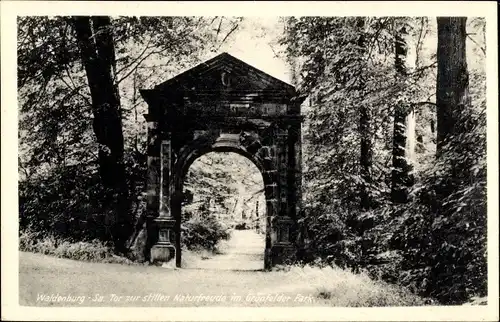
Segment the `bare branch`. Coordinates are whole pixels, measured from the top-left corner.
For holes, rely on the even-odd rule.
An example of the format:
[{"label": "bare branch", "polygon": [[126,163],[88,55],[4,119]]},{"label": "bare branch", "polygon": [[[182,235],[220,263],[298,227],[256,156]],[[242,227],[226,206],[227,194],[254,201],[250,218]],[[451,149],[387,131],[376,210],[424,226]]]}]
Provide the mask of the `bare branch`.
[{"label": "bare branch", "polygon": [[211,20],[210,25],[214,23],[213,22],[219,17],[217,16],[216,16]]},{"label": "bare branch", "polygon": [[484,55],[486,55],[486,51],[485,48],[484,48],[471,37],[470,34],[467,34],[467,37],[475,44],[480,48]]},{"label": "bare branch", "polygon": [[409,77],[411,75],[415,75],[424,71],[428,69],[430,69],[437,65],[437,60],[435,61],[429,65],[428,65],[418,68],[411,73],[409,73]]},{"label": "bare branch", "polygon": [[273,46],[269,43],[268,44],[268,45],[271,49],[275,57],[278,57],[278,54],[275,50]]},{"label": "bare branch", "polygon": [[437,104],[433,102],[427,101],[421,101],[423,102],[418,102],[412,103],[412,105],[417,106],[428,105],[437,106]]},{"label": "bare branch", "polygon": [[263,192],[264,192],[264,188],[261,189],[255,192],[248,198],[243,202],[246,203],[252,200],[253,199],[259,194]]},{"label": "bare branch", "polygon": [[233,27],[226,35],[223,39],[218,48],[219,51],[220,49],[229,36],[239,27],[239,25],[237,22]]},{"label": "bare branch", "polygon": [[[374,45],[379,43],[379,36],[382,31],[386,27],[389,22],[393,22],[393,19],[387,18],[376,18],[379,22],[379,26],[376,31],[374,35],[371,38],[370,44],[368,46],[369,49],[368,54],[368,60],[371,60],[373,48],[376,46]],[[386,19],[384,20],[382,22],[382,19]]]},{"label": "bare branch", "polygon": [[123,71],[125,70],[136,63],[147,50],[155,46],[151,46],[150,48],[149,44],[150,44],[152,40],[151,36],[148,41],[144,47],[143,51],[136,57],[134,61],[127,65],[123,67],[115,73],[115,77]]},{"label": "bare branch", "polygon": [[216,34],[216,36],[217,38],[220,32],[223,19],[223,17],[221,17],[219,23]]},{"label": "bare branch", "polygon": [[149,53],[149,54],[145,56],[137,62],[136,67],[132,68],[125,76],[123,76],[120,80],[116,81],[116,85],[120,84],[123,80],[130,76],[131,74],[135,72],[139,65],[146,60],[146,59],[155,54],[160,54],[165,50],[161,50],[157,51],[153,51]]},{"label": "bare branch", "polygon": [[[135,64],[135,68],[134,66],[127,74],[117,81],[116,80],[116,85],[117,85],[132,74],[137,68],[139,68],[141,63],[143,62],[148,58],[155,54],[162,54],[165,50],[166,52],[167,48],[165,48],[151,52],[145,56],[141,58],[139,57],[144,54],[147,49],[155,48],[155,44],[150,46],[146,46],[146,47],[140,55],[130,64],[126,67],[127,68]],[[178,37],[178,41],[181,41],[185,39],[190,32],[186,32]],[[123,68],[121,70],[116,73],[116,75],[117,75],[122,71],[126,68]],[[151,37],[149,42],[148,40],[148,44],[150,43],[151,39]]]},{"label": "bare branch", "polygon": [[67,65],[65,65],[65,70],[66,74],[70,80],[70,81],[72,84],[75,89],[76,87],[75,83],[73,79],[74,78],[72,78]]},{"label": "bare branch", "polygon": [[80,93],[80,89],[85,86],[81,85],[82,86],[76,86],[73,81],[72,84],[74,85],[73,87],[68,84],[64,79],[62,76],[58,75],[58,77],[65,85],[65,86],[77,95],[83,98],[84,100],[88,105],[88,106],[92,106],[92,104],[89,98],[84,95]]}]

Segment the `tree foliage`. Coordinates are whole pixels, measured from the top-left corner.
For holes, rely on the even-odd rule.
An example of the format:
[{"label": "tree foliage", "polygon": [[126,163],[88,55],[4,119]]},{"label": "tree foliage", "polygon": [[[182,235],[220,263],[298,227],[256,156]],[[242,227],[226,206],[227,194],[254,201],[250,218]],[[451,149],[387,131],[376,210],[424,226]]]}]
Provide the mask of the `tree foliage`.
[{"label": "tree foliage", "polygon": [[[301,222],[307,232],[305,261],[319,257],[353,270],[366,269],[373,275],[410,287],[416,292],[433,297],[444,303],[462,303],[474,295],[484,295],[486,291],[486,246],[485,136],[484,45],[477,38],[467,41],[468,52],[465,47],[465,24],[456,30],[449,26],[437,28],[435,22],[425,17],[408,18],[390,17],[364,18],[364,23],[354,17],[295,17],[286,19],[286,31],[281,43],[286,46],[285,56],[292,67],[301,95],[308,97],[304,107],[306,118],[304,141],[305,211]],[[446,114],[436,114],[436,103],[440,109],[440,88],[448,85],[448,91],[463,93],[469,86],[444,81],[438,74],[438,66],[443,70],[455,70],[470,80],[471,101],[448,101]],[[416,119],[415,132],[396,131],[411,111]],[[484,20],[475,17],[467,27],[479,34],[484,31]],[[397,183],[405,185],[407,198],[394,198],[391,194]],[[455,132],[444,134],[443,125],[452,121],[459,126]],[[443,135],[447,141],[436,158],[436,143],[440,142]],[[450,40],[443,44],[441,28],[448,28]],[[393,177],[398,168],[407,172],[408,179]],[[364,190],[369,193],[369,207],[362,202]],[[442,60],[457,61],[455,67],[443,65]],[[466,54],[469,61],[473,59],[473,67],[468,69],[465,60]],[[415,145],[415,151],[408,151],[408,142]],[[457,50],[455,55],[442,49]],[[448,74],[448,81],[458,78]],[[460,42],[462,47],[453,45]]]},{"label": "tree foliage", "polygon": [[[122,124],[122,128],[113,133],[123,137],[123,145],[116,150],[123,155],[124,177],[128,192],[128,205],[123,211],[131,215],[119,214],[125,218],[140,217],[144,210],[143,194],[146,162],[145,153],[145,121],[142,116],[146,111],[146,103],[140,98],[139,89],[150,87],[199,62],[230,38],[240,22],[240,18],[218,17],[78,17],[90,20],[95,27],[86,44],[81,42],[71,17],[18,17],[18,70],[19,130],[20,216],[21,228],[31,225],[40,230],[51,229],[55,234],[114,240],[110,230],[113,208],[105,202],[107,191],[103,175],[113,177],[116,166],[103,171],[100,155],[108,150],[112,144],[121,144],[115,137],[103,142],[103,135],[111,134],[106,128],[113,124],[108,115],[97,114],[94,88],[111,92],[103,87],[94,87],[81,54],[86,46],[107,37],[100,53],[95,47],[94,58],[101,59],[113,56],[106,53],[106,49],[114,51],[114,60],[107,63],[118,102],[108,111],[116,113],[113,122]],[[99,20],[107,23],[100,29]],[[97,78],[103,75],[99,72],[92,74]]]}]

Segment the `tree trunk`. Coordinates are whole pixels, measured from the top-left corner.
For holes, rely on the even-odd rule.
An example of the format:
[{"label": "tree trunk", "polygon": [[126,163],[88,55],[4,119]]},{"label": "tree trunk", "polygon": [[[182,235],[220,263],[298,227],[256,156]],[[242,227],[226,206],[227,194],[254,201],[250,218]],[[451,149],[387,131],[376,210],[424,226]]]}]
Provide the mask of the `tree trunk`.
[{"label": "tree trunk", "polygon": [[[392,160],[392,171],[391,200],[395,203],[403,203],[407,202],[408,196],[408,191],[407,187],[411,185],[411,179],[409,174],[410,166],[407,161],[406,154],[406,133],[408,108],[402,102],[395,106],[394,114],[393,137]],[[404,26],[396,29],[395,40],[395,68],[397,73],[397,77],[402,81],[407,75],[407,71],[405,63],[407,54],[407,45],[404,37],[407,33]]]},{"label": "tree trunk", "polygon": [[85,69],[92,99],[93,123],[93,128],[99,147],[98,155],[100,175],[103,185],[107,191],[104,202],[111,212],[106,218],[106,223],[110,236],[114,242],[115,250],[119,252],[125,252],[125,243],[131,232],[132,222],[129,214],[128,190],[125,176],[124,159],[124,141],[122,129],[120,99],[114,80],[115,61],[114,44],[111,32],[110,17],[85,17],[79,16],[73,18],[73,22],[83,65]]},{"label": "tree trunk", "polygon": [[[362,210],[368,210],[372,208],[372,199],[370,194],[371,184],[372,183],[371,172],[373,153],[372,140],[370,127],[371,121],[371,112],[368,106],[362,104],[360,107],[359,129],[360,135],[360,165],[361,169],[360,173],[362,182],[360,193],[360,205]],[[359,29],[360,35],[357,41],[357,46],[358,44],[360,52],[359,54],[361,59],[365,52],[365,41],[364,28],[365,22],[363,17],[357,17],[357,26]],[[358,86],[359,91],[362,92],[365,86],[363,76],[360,75]]]},{"label": "tree trunk", "polygon": [[468,86],[468,75],[466,57],[466,17],[437,17],[438,38],[437,53],[437,89],[436,94],[437,116],[437,156],[441,155],[443,148],[453,135],[460,132],[457,128],[459,124],[458,119],[460,112],[469,101]]}]

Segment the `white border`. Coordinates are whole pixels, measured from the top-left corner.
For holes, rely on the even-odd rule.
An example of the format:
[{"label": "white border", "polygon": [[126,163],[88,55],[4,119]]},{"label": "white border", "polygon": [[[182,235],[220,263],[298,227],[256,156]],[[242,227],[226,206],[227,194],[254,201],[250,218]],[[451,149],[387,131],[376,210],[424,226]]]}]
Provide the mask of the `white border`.
[{"label": "white border", "polygon": [[[2,218],[1,225],[2,257],[2,319],[55,320],[202,320],[220,321],[241,320],[257,321],[264,320],[294,320],[309,321],[313,320],[416,321],[443,321],[448,320],[461,321],[498,320],[498,193],[498,94],[497,9],[496,2],[439,2],[374,2],[170,2],[133,2],[1,1],[1,87],[2,131],[1,159],[2,175]],[[484,16],[487,20],[487,50],[488,156],[488,262],[489,290],[488,305],[483,307],[460,306],[452,307],[385,308],[212,308],[47,308],[19,307],[18,302],[18,265],[17,236],[18,219],[17,188],[17,88],[16,77],[16,15],[88,15],[92,14],[113,15],[168,15],[285,16],[290,15],[373,16]]]}]

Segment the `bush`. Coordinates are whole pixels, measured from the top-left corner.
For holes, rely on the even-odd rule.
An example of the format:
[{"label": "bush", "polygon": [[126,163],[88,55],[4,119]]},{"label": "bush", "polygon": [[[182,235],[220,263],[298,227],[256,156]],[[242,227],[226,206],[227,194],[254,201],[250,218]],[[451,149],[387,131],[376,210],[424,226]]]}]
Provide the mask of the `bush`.
[{"label": "bush", "polygon": [[247,226],[246,222],[242,222],[235,224],[234,229],[237,230],[245,230],[250,229]]},{"label": "bush", "polygon": [[[442,304],[462,304],[474,296],[485,296],[487,292],[486,233],[486,210],[485,187],[474,183],[466,185],[438,204],[432,192],[438,192],[442,190],[431,186],[422,194],[431,194],[430,199],[416,202],[422,204],[412,208],[421,211],[409,211],[404,215],[405,220],[399,231],[394,237],[394,247],[400,250],[403,257],[400,282],[411,287],[422,295],[436,297]],[[438,205],[434,210],[433,205]]]},{"label": "bush", "polygon": [[193,217],[187,220],[181,227],[181,238],[182,244],[186,246],[187,249],[192,250],[198,250],[202,249],[211,251],[215,251],[217,243],[222,240],[228,240],[230,237],[230,229],[218,222],[214,216],[205,216]]},{"label": "bush", "polygon": [[[27,228],[32,233],[37,233],[39,239],[48,234],[64,239],[87,242],[96,239],[106,242],[113,240],[113,205],[109,203],[110,192],[103,187],[96,162],[90,162],[64,166],[54,166],[23,180],[19,181],[19,227],[26,233]],[[138,216],[144,206],[144,202],[141,202],[141,195],[144,190],[143,184],[144,170],[137,161],[126,159],[130,207],[124,217],[131,218]]]},{"label": "bush", "polygon": [[57,237],[52,234],[43,235],[30,229],[20,231],[19,246],[20,251],[30,252],[75,260],[79,260],[91,262],[98,262],[115,263],[130,264],[134,263],[125,258],[114,255],[111,247],[103,242],[96,240],[86,242],[81,240],[77,242],[67,239]]},{"label": "bush", "polygon": [[444,304],[462,304],[475,296],[487,296],[486,228],[486,143],[484,131],[486,124],[485,116],[463,113],[460,124],[469,130],[453,136],[443,148],[442,153],[423,173],[424,179],[414,190],[415,197],[405,210],[402,216],[404,220],[398,232],[394,237],[393,246],[401,251],[403,258],[401,283],[412,286],[421,294],[434,297]]}]

